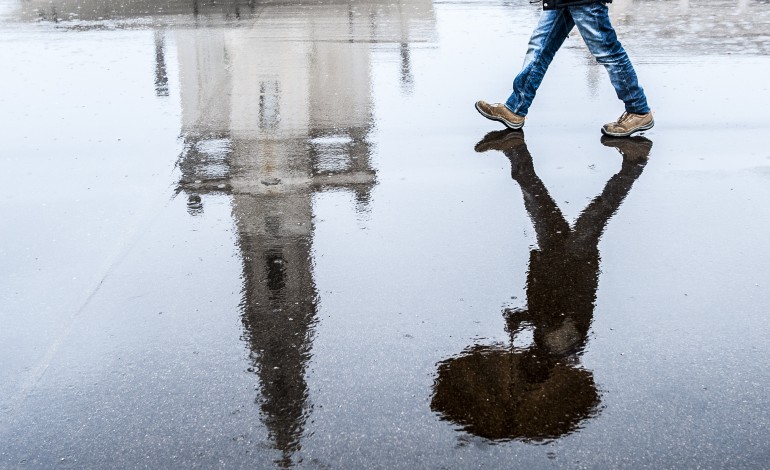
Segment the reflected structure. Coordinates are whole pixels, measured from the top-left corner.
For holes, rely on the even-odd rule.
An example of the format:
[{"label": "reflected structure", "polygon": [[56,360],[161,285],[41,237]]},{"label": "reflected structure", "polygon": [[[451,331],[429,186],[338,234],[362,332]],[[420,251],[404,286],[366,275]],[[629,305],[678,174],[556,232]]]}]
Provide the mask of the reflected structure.
[{"label": "reflected structure", "polygon": [[[196,18],[200,15],[217,15],[225,19],[238,19],[256,12],[260,4],[255,0],[128,0],[124,1],[104,0],[24,0],[21,12],[24,20],[37,20],[57,22],[77,21],[94,22],[101,22],[105,20],[128,20],[132,22],[150,18],[164,22],[178,17],[182,19],[189,16]],[[92,27],[101,29],[108,25],[96,24]]]},{"label": "reflected structure", "polygon": [[[187,211],[193,216],[205,215],[207,195],[230,196],[243,268],[242,322],[254,373],[259,377],[260,393],[257,402],[273,448],[281,454],[277,462],[281,467],[295,464],[312,406],[306,378],[318,308],[318,295],[313,275],[313,199],[321,191],[343,191],[353,193],[357,215],[366,214],[376,182],[371,134],[374,127],[372,95],[374,50],[381,54],[380,59],[401,64],[394,84],[407,94],[413,85],[411,45],[433,41],[435,21],[431,0],[318,1],[308,5],[279,1],[129,0],[121,3],[108,0],[28,0],[18,7],[22,20],[54,22],[61,28],[81,31],[119,28],[152,29],[153,77],[147,82],[161,100],[176,96],[176,84],[182,107],[181,138],[183,142],[176,192],[187,197]],[[178,83],[170,63],[177,58]]]},{"label": "reflected structure", "polygon": [[692,2],[688,0],[657,2],[634,0],[616,0],[611,5],[610,13],[617,29],[623,32],[623,43],[634,44],[635,48],[649,51],[644,55],[667,56],[679,56],[684,52],[686,57],[719,54],[757,55],[770,53],[770,41],[766,35],[757,32],[766,31],[770,22],[770,11],[765,0],[730,0],[710,2]]},{"label": "reflected structure", "polygon": [[187,197],[187,211],[194,216],[204,214],[207,194],[230,195],[243,267],[242,323],[254,373],[259,377],[260,393],[257,402],[273,448],[281,454],[276,463],[286,468],[300,462],[301,443],[312,407],[306,376],[310,359],[319,301],[313,270],[314,197],[321,191],[344,191],[352,194],[358,216],[368,211],[377,176],[372,160],[373,105],[371,95],[372,43],[391,43],[394,57],[404,59],[403,41],[414,39],[409,27],[416,24],[419,31],[431,31],[433,16],[429,0],[404,4],[315,4],[311,10],[287,6],[261,6],[261,14],[246,28],[213,30],[205,28],[174,31],[173,39],[179,63],[184,149],[178,163],[180,174],[177,191]]},{"label": "reflected structure", "polygon": [[[206,25],[237,25],[257,19],[265,11],[281,8],[299,16],[312,12],[316,8],[335,4],[350,11],[352,17],[365,16],[374,11],[378,21],[383,21],[379,13],[386,12],[385,22],[376,25],[390,29],[391,38],[402,25],[397,22],[387,23],[394,18],[411,21],[421,15],[412,10],[429,11],[425,8],[432,3],[421,0],[415,2],[375,0],[360,2],[354,0],[336,1],[293,2],[287,0],[125,0],[26,0],[18,3],[18,17],[23,21],[45,21],[57,23],[60,29],[95,29],[195,26]],[[637,60],[643,62],[651,57],[714,54],[761,55],[770,53],[770,42],[766,34],[757,34],[770,26],[770,11],[767,0],[728,0],[716,2],[693,2],[689,0],[672,0],[657,2],[634,0],[615,0],[610,6],[610,13],[617,28],[622,31],[624,43],[634,44]],[[416,27],[413,23],[403,29],[402,37],[398,42],[408,51]],[[405,90],[409,90],[411,74],[405,73],[400,77]],[[401,64],[408,64],[408,54],[401,59]],[[591,60],[586,63],[592,67],[595,62]]]},{"label": "reflected structure", "polygon": [[[525,308],[507,309],[503,312],[511,338],[510,345],[473,345],[460,354],[439,363],[431,406],[442,418],[458,424],[467,432],[492,440],[518,440],[534,442],[558,438],[579,429],[582,423],[599,412],[600,395],[591,372],[580,365],[580,358],[586,345],[594,311],[600,264],[598,242],[609,220],[618,209],[645,167],[653,143],[644,137],[624,138],[602,138],[603,144],[617,149],[623,157],[620,171],[610,178],[602,192],[591,201],[571,228],[537,174],[521,131],[506,131],[489,133],[475,148],[479,152],[501,150],[511,162],[512,176],[521,188],[525,206],[536,232],[538,247],[531,251],[526,286],[527,304]],[[522,336],[531,336],[530,345],[518,346]]]}]

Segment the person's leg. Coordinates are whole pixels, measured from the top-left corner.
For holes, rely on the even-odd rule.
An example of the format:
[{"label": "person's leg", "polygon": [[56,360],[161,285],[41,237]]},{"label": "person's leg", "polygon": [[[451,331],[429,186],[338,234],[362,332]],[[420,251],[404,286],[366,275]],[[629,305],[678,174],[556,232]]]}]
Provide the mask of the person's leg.
[{"label": "person's leg", "polygon": [[520,116],[526,116],[529,107],[534,99],[536,92],[542,81],[548,67],[553,59],[556,52],[564,42],[569,32],[575,25],[569,11],[562,9],[547,11],[542,13],[538,24],[531,36],[522,69],[513,81],[513,92],[504,105],[513,113]]},{"label": "person's leg", "polygon": [[608,72],[610,80],[615,89],[618,98],[624,102],[626,112],[641,115],[651,113],[644,92],[638,81],[636,73],[626,52],[617,37],[609,18],[607,5],[599,2],[572,7],[568,8],[577,27],[589,50],[600,64],[604,65]]}]

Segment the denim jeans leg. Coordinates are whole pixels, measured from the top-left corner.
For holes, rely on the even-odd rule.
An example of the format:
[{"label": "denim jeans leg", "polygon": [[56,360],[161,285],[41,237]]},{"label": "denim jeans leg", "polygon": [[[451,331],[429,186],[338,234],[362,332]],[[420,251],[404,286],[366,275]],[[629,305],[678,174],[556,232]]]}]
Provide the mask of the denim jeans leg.
[{"label": "denim jeans leg", "polygon": [[538,24],[531,36],[522,69],[513,82],[513,91],[505,104],[511,112],[525,117],[531,104],[549,66],[555,54],[567,37],[570,30],[575,26],[570,14],[566,9],[546,11],[542,13]]},{"label": "denim jeans leg", "polygon": [[626,111],[630,113],[643,114],[650,112],[644,91],[640,85],[634,68],[625,50],[618,39],[609,17],[607,5],[599,2],[595,2],[591,4],[569,7],[569,10],[576,25],[589,50],[600,64],[604,65],[608,72],[610,80],[615,89],[618,98],[624,102]]}]

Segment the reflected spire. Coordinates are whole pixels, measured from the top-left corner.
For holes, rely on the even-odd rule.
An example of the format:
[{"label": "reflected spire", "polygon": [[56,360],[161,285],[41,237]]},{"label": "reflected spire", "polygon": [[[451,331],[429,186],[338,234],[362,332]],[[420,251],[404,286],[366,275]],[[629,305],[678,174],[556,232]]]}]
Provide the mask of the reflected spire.
[{"label": "reflected spire", "polygon": [[[293,464],[292,456],[300,449],[306,421],[312,407],[305,377],[311,350],[317,311],[317,292],[313,278],[311,249],[312,239],[312,216],[309,198],[299,195],[236,195],[234,206],[240,247],[243,256],[244,293],[241,307],[244,336],[250,347],[252,365],[260,380],[261,393],[257,400],[271,441],[282,456],[275,462],[284,468]],[[296,205],[289,214],[281,209]]]},{"label": "reflected spire", "polygon": [[409,43],[400,43],[400,82],[403,93],[409,93],[413,92],[414,80],[411,63],[411,56]]},{"label": "reflected spire", "polygon": [[[522,131],[506,131],[489,133],[475,148],[480,152],[495,150],[502,151],[511,162],[511,175],[521,188],[525,207],[535,229],[538,247],[531,251],[526,286],[527,304],[524,308],[506,309],[503,313],[511,339],[510,345],[477,345],[470,347],[457,356],[439,363],[431,407],[444,418],[460,425],[468,432],[493,440],[539,441],[558,438],[579,429],[584,421],[599,411],[600,397],[591,372],[580,365],[580,357],[586,345],[594,311],[600,264],[598,242],[609,220],[617,211],[646,164],[653,143],[644,137],[626,138],[602,138],[603,144],[617,149],[623,157],[620,171],[610,178],[602,192],[591,201],[571,228],[537,174]],[[525,332],[531,332],[532,343],[524,347],[515,346],[515,339]]]},{"label": "reflected spire", "polygon": [[169,96],[168,76],[167,74],[165,55],[165,37],[164,32],[160,30],[156,30],[154,33],[155,51],[155,92],[157,97],[165,97]]}]

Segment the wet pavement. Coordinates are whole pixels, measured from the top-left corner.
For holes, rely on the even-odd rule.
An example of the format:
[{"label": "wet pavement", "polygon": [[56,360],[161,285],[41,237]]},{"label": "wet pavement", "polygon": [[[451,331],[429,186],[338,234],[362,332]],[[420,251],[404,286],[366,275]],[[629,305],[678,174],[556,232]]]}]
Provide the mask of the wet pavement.
[{"label": "wet pavement", "polygon": [[770,3],[753,0],[726,2],[615,1],[610,12],[656,113],[656,127],[640,138],[600,139],[599,126],[622,112],[607,77],[574,34],[556,56],[522,133],[503,132],[474,112],[473,101],[505,99],[540,9],[526,2],[272,2],[0,0],[1,215],[0,287],[0,468],[553,468],[767,467],[770,457],[770,269],[770,164],[767,72],[770,68]]}]

